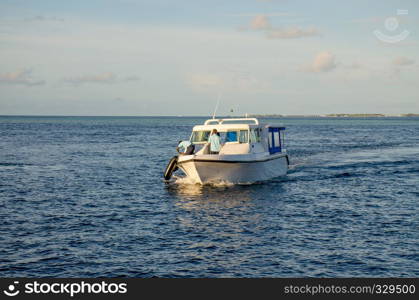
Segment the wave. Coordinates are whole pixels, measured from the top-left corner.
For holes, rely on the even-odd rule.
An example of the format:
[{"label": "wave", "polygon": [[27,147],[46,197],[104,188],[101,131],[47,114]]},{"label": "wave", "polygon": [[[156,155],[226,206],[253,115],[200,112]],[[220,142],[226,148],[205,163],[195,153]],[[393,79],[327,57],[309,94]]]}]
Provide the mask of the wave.
[{"label": "wave", "polygon": [[[170,183],[182,185],[201,185],[201,184],[189,177],[177,176],[176,175],[172,177],[175,180],[168,182]],[[230,187],[235,185],[237,184],[228,181],[220,180],[221,181],[207,182],[206,182],[202,185],[206,186],[221,187]],[[247,185],[252,183],[241,183],[238,185]]]},{"label": "wave", "polygon": [[7,167],[12,166],[33,166],[33,164],[23,163],[12,163],[4,162],[0,162],[0,167],[3,166]]}]

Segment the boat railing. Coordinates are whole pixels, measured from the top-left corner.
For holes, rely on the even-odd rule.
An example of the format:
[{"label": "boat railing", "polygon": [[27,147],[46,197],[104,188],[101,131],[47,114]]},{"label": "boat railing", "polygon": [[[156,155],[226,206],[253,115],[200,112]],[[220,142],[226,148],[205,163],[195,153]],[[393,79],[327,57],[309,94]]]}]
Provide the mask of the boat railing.
[{"label": "boat railing", "polygon": [[254,118],[229,118],[225,119],[209,119],[205,121],[204,125],[219,125],[229,123],[231,122],[231,124],[238,124],[240,123],[235,123],[241,121],[254,122],[252,123],[247,123],[250,124],[259,125],[259,123],[258,119]]}]

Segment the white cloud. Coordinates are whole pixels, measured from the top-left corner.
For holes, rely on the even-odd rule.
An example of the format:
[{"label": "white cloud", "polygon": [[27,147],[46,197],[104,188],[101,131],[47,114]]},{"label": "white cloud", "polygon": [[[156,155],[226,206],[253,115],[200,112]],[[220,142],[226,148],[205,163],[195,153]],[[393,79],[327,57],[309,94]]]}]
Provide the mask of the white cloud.
[{"label": "white cloud", "polygon": [[140,79],[141,78],[135,75],[131,75],[133,76],[127,76],[122,80],[126,82],[135,81],[139,81]]},{"label": "white cloud", "polygon": [[337,66],[336,62],[335,61],[335,56],[331,53],[327,51],[325,51],[317,54],[312,63],[308,69],[309,71],[316,72],[327,72],[332,70],[336,68]]},{"label": "white cloud", "polygon": [[115,83],[116,77],[112,72],[106,72],[101,74],[93,75],[85,75],[77,77],[68,77],[63,79],[63,82],[75,85],[78,85],[88,83],[97,83],[108,84]]},{"label": "white cloud", "polygon": [[274,27],[273,28],[267,14],[257,15],[250,21],[250,25],[247,27],[242,27],[238,30],[245,30],[249,29],[256,30],[265,30],[267,38],[272,39],[291,39],[307,37],[320,35],[319,31],[315,28],[312,27],[307,29],[298,27],[294,27],[282,28]]},{"label": "white cloud", "polygon": [[[385,23],[389,16],[370,16],[372,17],[353,19],[349,20],[349,23],[360,24],[373,24],[379,26],[385,26]],[[406,24],[412,22],[412,18],[407,15],[393,15],[395,16],[391,16],[391,18],[395,18],[399,24]]]},{"label": "white cloud", "polygon": [[353,62],[352,64],[345,66],[345,68],[355,70],[357,70],[365,68],[366,67],[362,64],[357,62]]},{"label": "white cloud", "polygon": [[364,24],[383,24],[385,19],[384,17],[370,17],[366,18],[361,18],[349,20],[349,23]]},{"label": "white cloud", "polygon": [[233,17],[253,17],[261,15],[268,17],[292,17],[296,15],[294,14],[283,12],[273,12],[271,13],[241,13],[229,14],[225,14],[222,16]]},{"label": "white cloud", "polygon": [[42,80],[37,80],[32,77],[32,71],[28,69],[23,69],[25,70],[19,70],[15,72],[12,72],[0,74],[0,84],[4,84],[21,85],[29,86],[44,85],[46,81]]},{"label": "white cloud", "polygon": [[100,84],[111,84],[124,82],[137,81],[141,79],[139,77],[134,75],[130,76],[126,76],[126,77],[120,80],[118,80],[118,76],[111,72],[105,72],[103,73],[92,75],[86,75],[75,77],[67,77],[62,79],[62,82],[70,84],[77,86],[83,84],[93,83]]},{"label": "white cloud", "polygon": [[299,38],[312,36],[316,36],[320,35],[317,29],[313,28],[304,29],[302,28],[294,27],[292,28],[274,29],[270,30],[267,34],[267,37],[273,39],[286,39]]},{"label": "white cloud", "polygon": [[416,62],[414,60],[406,57],[399,57],[393,60],[393,64],[397,66],[407,66],[412,65]]},{"label": "white cloud", "polygon": [[27,18],[23,21],[30,22],[34,22],[41,21],[39,22],[46,21],[63,22],[64,20],[64,19],[56,17],[46,17],[41,15],[37,15],[37,16],[29,18]]},{"label": "white cloud", "polygon": [[202,92],[206,91],[217,92],[215,91],[229,92],[236,94],[243,92],[249,93],[250,92],[266,92],[266,90],[271,88],[270,82],[261,77],[251,73],[234,70],[226,71],[227,72],[217,73],[191,73],[186,78],[187,85],[193,90]]},{"label": "white cloud", "polygon": [[267,16],[265,15],[257,15],[251,20],[250,24],[250,28],[256,30],[263,30],[271,28],[271,25]]},{"label": "white cloud", "polygon": [[204,89],[213,88],[218,86],[219,87],[221,86],[223,82],[223,78],[222,77],[214,74],[189,74],[186,79],[187,84],[190,86],[194,89]]}]

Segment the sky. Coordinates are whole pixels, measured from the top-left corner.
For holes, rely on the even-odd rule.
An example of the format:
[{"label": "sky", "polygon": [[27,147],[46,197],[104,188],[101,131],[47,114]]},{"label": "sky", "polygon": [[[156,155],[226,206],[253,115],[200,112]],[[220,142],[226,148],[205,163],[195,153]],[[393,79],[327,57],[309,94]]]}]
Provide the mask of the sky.
[{"label": "sky", "polygon": [[47,0],[0,0],[0,115],[108,115],[112,116],[171,115],[181,116],[196,115],[211,116],[219,98],[218,114],[289,114],[368,113],[398,114],[419,112],[419,1],[373,1],[227,0],[164,1],[160,0],[75,0],[69,1]]}]

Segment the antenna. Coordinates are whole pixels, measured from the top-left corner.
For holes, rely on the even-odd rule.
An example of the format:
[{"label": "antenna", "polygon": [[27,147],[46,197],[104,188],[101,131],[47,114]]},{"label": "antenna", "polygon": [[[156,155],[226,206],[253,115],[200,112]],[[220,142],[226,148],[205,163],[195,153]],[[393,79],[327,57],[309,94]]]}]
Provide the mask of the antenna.
[{"label": "antenna", "polygon": [[216,112],[218,108],[221,97],[221,91],[219,91],[218,96],[217,102],[215,108],[213,115],[213,119],[215,119]]}]

